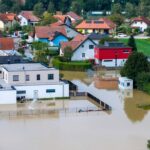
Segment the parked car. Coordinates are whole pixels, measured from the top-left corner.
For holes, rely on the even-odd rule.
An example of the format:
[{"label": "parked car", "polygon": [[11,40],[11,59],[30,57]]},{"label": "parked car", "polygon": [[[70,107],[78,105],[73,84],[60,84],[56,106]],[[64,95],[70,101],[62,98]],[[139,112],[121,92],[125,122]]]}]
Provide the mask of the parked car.
[{"label": "parked car", "polygon": [[123,33],[118,33],[117,37],[127,37],[127,35]]}]

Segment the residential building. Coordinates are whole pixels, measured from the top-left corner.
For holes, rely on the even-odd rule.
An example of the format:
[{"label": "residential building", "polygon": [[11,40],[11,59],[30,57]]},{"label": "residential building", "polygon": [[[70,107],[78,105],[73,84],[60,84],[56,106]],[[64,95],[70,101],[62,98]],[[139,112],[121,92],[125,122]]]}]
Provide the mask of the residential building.
[{"label": "residential building", "polygon": [[116,30],[116,26],[113,22],[106,18],[101,18],[98,20],[83,20],[80,24],[76,26],[76,29],[80,32],[84,34],[89,34],[94,32],[95,33],[107,34],[111,34],[115,32]]},{"label": "residential building", "polygon": [[39,41],[48,43],[51,46],[57,46],[57,48],[60,44],[60,42],[64,41],[68,41],[68,38],[67,37],[65,28],[61,26],[54,27],[46,26],[38,26],[36,27],[35,28],[34,40],[36,41]]},{"label": "residential building", "polygon": [[119,77],[119,82],[118,86],[120,89],[127,90],[128,89],[133,90],[133,80],[126,77]]},{"label": "residential building", "polygon": [[63,55],[64,53],[64,49],[67,47],[71,47],[72,55],[71,60],[74,61],[90,60],[92,59],[93,61],[94,57],[94,47],[96,46],[96,42],[95,44],[87,35],[84,35],[78,34],[74,39],[68,42],[61,42],[60,49],[60,55]]},{"label": "residential building", "polygon": [[131,22],[131,28],[136,29],[136,28],[140,30],[142,32],[144,32],[150,25],[150,20],[149,19],[142,16],[138,16],[140,17],[133,18]]},{"label": "residential building", "polygon": [[39,18],[33,14],[33,11],[22,11],[18,16],[20,23],[21,26],[32,25],[33,25],[37,24],[40,20],[40,18]]},{"label": "residential building", "polygon": [[78,21],[84,19],[82,17],[78,15],[74,12],[71,11],[66,14],[71,20],[73,24],[74,23]]},{"label": "residential building", "polygon": [[39,63],[22,63],[20,64],[5,64],[1,66],[0,76],[1,80],[0,85],[1,83],[0,90],[0,97],[6,94],[4,93],[8,93],[7,94],[6,98],[0,99],[0,104],[5,103],[16,103],[17,99],[25,98],[26,99],[36,99],[34,98],[41,99],[45,98],[64,97],[69,97],[69,85],[59,80],[59,70],[57,70],[53,68],[49,68]]},{"label": "residential building", "polygon": [[15,49],[14,41],[13,38],[0,38],[0,56],[16,55],[18,55],[18,53]]},{"label": "residential building", "polygon": [[12,13],[1,13],[0,16],[0,30],[3,31],[4,31],[4,29],[8,30],[6,29],[9,28],[14,24],[18,22],[18,18],[16,14]]},{"label": "residential building", "polygon": [[104,45],[100,45],[95,47],[95,63],[102,66],[109,67],[120,67],[124,65],[129,56],[132,52],[132,48],[123,44],[124,43],[118,42],[105,42],[105,44]]}]

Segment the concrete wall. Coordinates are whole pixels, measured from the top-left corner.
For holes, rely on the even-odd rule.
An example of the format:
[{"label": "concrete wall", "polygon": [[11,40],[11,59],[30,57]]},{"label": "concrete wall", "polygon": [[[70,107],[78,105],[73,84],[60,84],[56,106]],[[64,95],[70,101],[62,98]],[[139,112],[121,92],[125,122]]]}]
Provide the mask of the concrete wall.
[{"label": "concrete wall", "polygon": [[[13,85],[17,85],[22,84],[24,85],[29,84],[54,84],[59,83],[59,71],[54,69],[50,69],[52,70],[38,71],[27,71],[13,72],[9,72],[5,71],[5,74],[7,74],[7,79],[5,75],[5,79],[3,80],[7,81],[5,82]],[[19,75],[19,81],[13,81],[13,75]],[[48,80],[48,74],[52,74],[54,75],[54,79],[52,80]],[[30,76],[30,80],[28,81],[25,80],[26,75],[29,75]],[[37,74],[40,74],[40,80],[37,80]]]},{"label": "concrete wall", "polygon": [[[88,40],[86,41],[81,45],[80,46],[75,52],[74,50],[74,52],[71,59],[73,61],[78,61],[90,59],[94,59],[94,47],[93,49],[89,49],[89,45],[94,45],[95,48],[95,45],[93,44],[94,43],[89,40]],[[85,57],[82,57],[82,53],[85,53]],[[85,47],[82,47],[83,46]]]},{"label": "concrete wall", "polygon": [[16,102],[16,91],[14,90],[0,90],[0,104],[15,104]]},{"label": "concrete wall", "polygon": [[[23,96],[24,96],[28,99],[33,99],[34,97],[34,91],[37,91],[37,98],[46,98],[61,97],[69,97],[69,86],[68,84],[60,83],[62,84],[52,85],[42,85],[34,86],[36,85],[30,86],[15,86],[15,89],[18,91],[26,91],[26,93],[24,94],[17,94],[18,97]],[[46,91],[47,89],[54,89],[55,91],[56,92],[48,93]]]}]

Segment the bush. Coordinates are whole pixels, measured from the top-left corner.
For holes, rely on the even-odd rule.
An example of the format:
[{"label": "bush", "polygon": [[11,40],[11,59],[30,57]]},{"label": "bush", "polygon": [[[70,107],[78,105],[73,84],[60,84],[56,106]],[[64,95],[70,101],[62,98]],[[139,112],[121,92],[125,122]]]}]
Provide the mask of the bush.
[{"label": "bush", "polygon": [[54,57],[53,61],[52,62],[53,66],[58,69],[63,70],[78,71],[84,71],[92,67],[92,65],[89,61],[85,61],[73,62],[62,62],[61,59],[63,58],[59,57]]}]

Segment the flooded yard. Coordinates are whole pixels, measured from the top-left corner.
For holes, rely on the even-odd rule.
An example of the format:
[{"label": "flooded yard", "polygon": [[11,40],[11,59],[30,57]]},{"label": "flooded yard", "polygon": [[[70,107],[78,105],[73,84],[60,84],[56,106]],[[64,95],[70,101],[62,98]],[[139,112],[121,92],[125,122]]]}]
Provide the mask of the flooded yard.
[{"label": "flooded yard", "polygon": [[[96,88],[94,82],[93,76],[87,74],[83,72],[81,73],[62,72],[65,79],[73,80],[73,81],[82,85],[80,88],[88,91],[99,97],[104,101],[112,106],[112,113],[107,113],[103,111],[82,112],[76,111],[68,111],[66,114],[64,111],[60,111],[56,114],[37,116],[31,118],[27,117],[17,118],[11,118],[1,117],[0,122],[0,150],[50,150],[48,149],[57,150],[101,150],[99,149],[108,150],[147,150],[147,140],[150,139],[150,111],[141,109],[136,106],[142,104],[146,104],[150,103],[150,96],[140,91],[127,91],[100,89]],[[65,100],[55,101],[55,105],[49,101],[40,103],[36,103],[34,106],[35,109],[40,107],[45,109],[50,107],[54,109],[60,109],[66,108],[71,110],[75,108],[88,108],[97,109],[97,106],[85,99],[79,97],[78,100],[73,99],[71,100]],[[0,106],[0,110],[10,110],[27,109],[31,103],[15,106]],[[113,73],[108,72],[100,73],[100,75],[109,75]],[[115,76],[117,74],[112,74]]]}]

